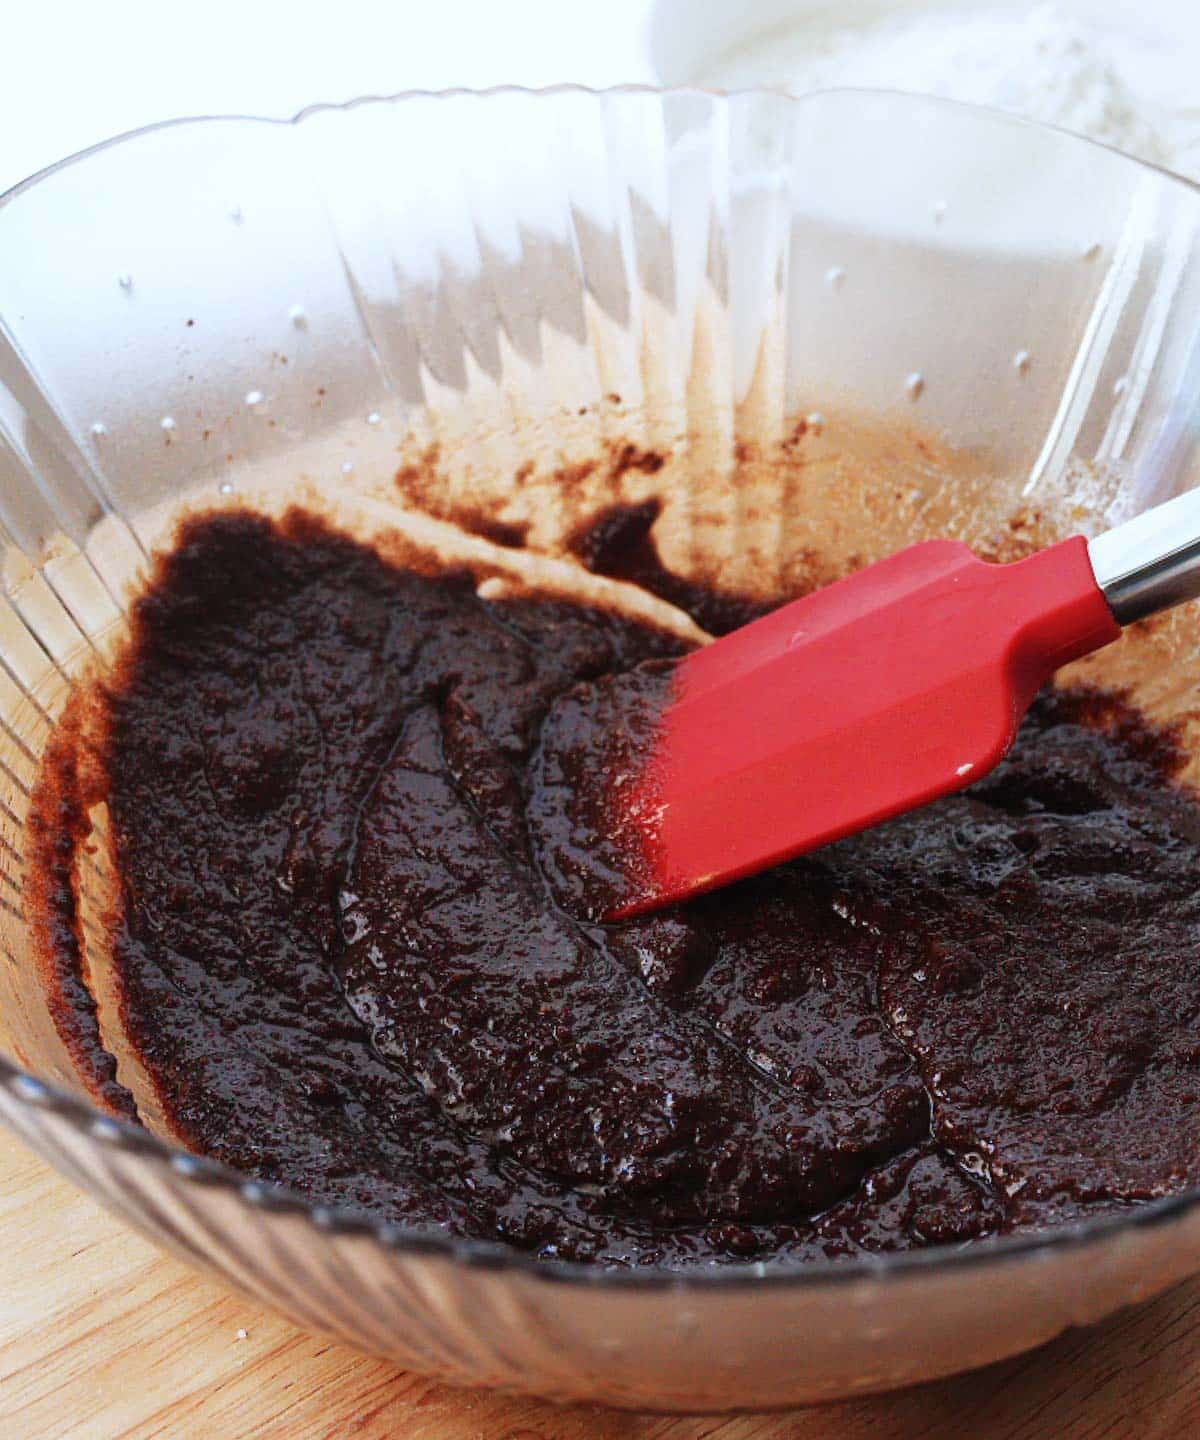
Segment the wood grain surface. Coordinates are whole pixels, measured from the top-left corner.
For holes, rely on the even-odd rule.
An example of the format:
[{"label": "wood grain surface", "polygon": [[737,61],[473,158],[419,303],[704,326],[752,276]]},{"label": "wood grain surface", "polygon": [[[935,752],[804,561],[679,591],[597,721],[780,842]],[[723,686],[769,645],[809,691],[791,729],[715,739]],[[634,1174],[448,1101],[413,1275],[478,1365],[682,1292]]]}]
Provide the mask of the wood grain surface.
[{"label": "wood grain surface", "polygon": [[1090,1331],[1073,1333],[1038,1352],[973,1374],[875,1399],[775,1415],[674,1418],[575,1408],[456,1390],[302,1333],[157,1251],[0,1131],[0,1440],[106,1440],[159,1437],[315,1440],[673,1440],[1042,1440],[1176,1440],[1200,1434],[1200,1278]]}]

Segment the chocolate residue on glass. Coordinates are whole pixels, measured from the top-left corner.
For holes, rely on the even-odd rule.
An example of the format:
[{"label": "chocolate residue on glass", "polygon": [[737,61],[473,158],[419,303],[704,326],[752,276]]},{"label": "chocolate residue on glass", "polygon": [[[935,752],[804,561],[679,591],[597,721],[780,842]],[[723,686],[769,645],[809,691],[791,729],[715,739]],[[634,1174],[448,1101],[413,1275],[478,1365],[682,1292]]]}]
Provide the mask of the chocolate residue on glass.
[{"label": "chocolate residue on glass", "polygon": [[725,592],[684,579],[663,565],[651,532],[662,511],[662,501],[653,498],[639,503],[611,505],[568,538],[568,549],[593,573],[631,582],[687,612],[708,634],[723,635],[763,615],[770,607],[750,597]]},{"label": "chocolate residue on glass", "polygon": [[[127,1037],[182,1141],[258,1177],[385,1220],[504,1242],[541,1256],[678,1267],[745,1255],[780,1263],[964,1241],[1140,1202],[1199,1181],[1200,810],[1169,778],[1179,759],[1166,738],[1110,697],[1051,692],[1035,705],[1012,757],[981,785],[910,817],[671,912],[608,927],[587,919],[608,883],[586,819],[551,800],[553,787],[610,758],[611,732],[585,724],[589,687],[636,689],[649,706],[679,641],[612,613],[544,597],[483,601],[471,575],[410,573],[298,511],[279,524],[237,511],[190,522],[133,611],[130,644],[93,704],[101,723],[61,732],[38,788],[41,936],[59,953],[50,983],[73,971],[74,893],[86,805],[105,798],[120,895],[111,941]],[[108,1078],[96,1026],[77,1025],[74,1037]]]}]

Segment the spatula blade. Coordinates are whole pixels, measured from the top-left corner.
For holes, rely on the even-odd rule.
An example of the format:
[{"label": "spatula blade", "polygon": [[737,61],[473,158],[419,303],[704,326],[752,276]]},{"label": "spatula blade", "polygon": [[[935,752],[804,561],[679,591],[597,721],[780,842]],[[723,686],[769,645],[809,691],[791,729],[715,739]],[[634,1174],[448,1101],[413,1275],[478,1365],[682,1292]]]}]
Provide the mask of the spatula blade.
[{"label": "spatula blade", "polygon": [[1034,693],[1057,667],[1116,638],[1120,630],[1096,583],[1084,539],[1076,537],[1011,565],[986,564],[958,541],[922,543],[787,606],[685,658],[676,669],[642,774],[620,801],[631,850],[629,897],[611,907],[610,918],[624,917],[686,898],[814,849],[969,785],[992,769],[1007,752]]}]

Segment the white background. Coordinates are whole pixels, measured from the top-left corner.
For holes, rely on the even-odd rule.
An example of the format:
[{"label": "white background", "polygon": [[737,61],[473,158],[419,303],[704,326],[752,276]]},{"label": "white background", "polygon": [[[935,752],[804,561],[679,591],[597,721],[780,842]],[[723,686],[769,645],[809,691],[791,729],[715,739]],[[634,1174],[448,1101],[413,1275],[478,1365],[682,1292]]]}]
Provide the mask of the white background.
[{"label": "white background", "polygon": [[537,86],[567,80],[595,85],[652,80],[645,39],[650,0],[291,0],[157,0],[0,0],[0,192],[49,163],[115,134],[158,120],[196,114],[233,113],[287,116],[308,104],[407,89],[518,83]]}]

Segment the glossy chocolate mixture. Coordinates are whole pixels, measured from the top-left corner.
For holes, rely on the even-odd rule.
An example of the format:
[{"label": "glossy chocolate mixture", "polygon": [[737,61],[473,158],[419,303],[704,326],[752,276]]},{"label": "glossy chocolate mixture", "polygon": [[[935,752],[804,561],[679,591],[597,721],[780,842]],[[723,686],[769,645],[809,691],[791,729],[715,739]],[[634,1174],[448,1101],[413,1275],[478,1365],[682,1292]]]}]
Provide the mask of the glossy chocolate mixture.
[{"label": "glossy chocolate mixture", "polygon": [[[588,834],[551,791],[611,757],[611,736],[576,725],[580,683],[628,684],[651,708],[674,640],[614,615],[544,598],[483,602],[470,575],[419,576],[294,512],[281,526],[239,513],[192,521],[135,611],[131,646],[103,698],[99,753],[80,766],[71,732],[53,749],[37,805],[44,857],[71,855],[81,836],[82,774],[107,798],[122,899],[113,939],[127,1032],[184,1142],[245,1171],[373,1216],[511,1244],[543,1256],[678,1266],[746,1256],[780,1262],[963,1241],[1145,1200],[1200,1181],[1200,810],[1171,784],[1172,746],[1111,700],[1055,692],[1037,704],[1011,760],[968,794],[674,912],[608,928],[586,920]],[[71,973],[72,890],[57,873],[42,888],[58,974]],[[86,1004],[63,988],[59,1018],[98,1045]]]}]

